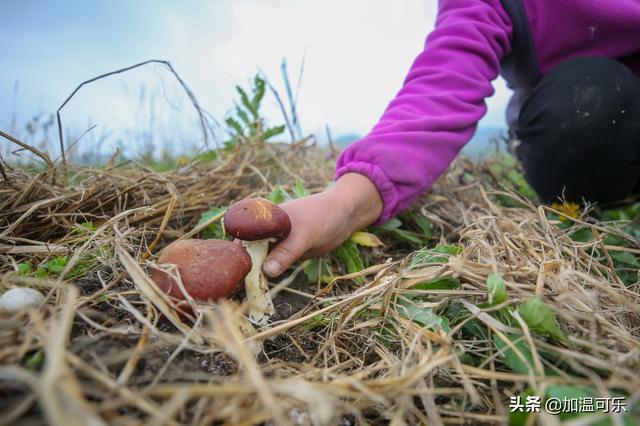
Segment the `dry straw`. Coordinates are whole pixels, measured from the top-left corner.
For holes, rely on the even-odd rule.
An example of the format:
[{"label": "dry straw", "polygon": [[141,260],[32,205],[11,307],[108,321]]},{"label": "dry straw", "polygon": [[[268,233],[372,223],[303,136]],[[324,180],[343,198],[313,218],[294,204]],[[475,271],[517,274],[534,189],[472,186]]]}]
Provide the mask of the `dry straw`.
[{"label": "dry straw", "polygon": [[[299,304],[250,337],[243,337],[241,317],[246,306],[233,303],[197,307],[194,324],[178,318],[147,276],[149,263],[169,241],[198,234],[208,223],[196,228],[201,213],[249,195],[266,195],[278,185],[289,187],[299,178],[314,192],[323,189],[332,175],[324,153],[304,142],[294,145],[243,146],[212,163],[192,165],[162,174],[135,163],[96,168],[67,165],[69,186],[52,184],[56,170],[50,167],[34,175],[6,168],[0,191],[0,287],[31,286],[51,295],[44,307],[23,316],[1,319],[0,345],[0,424],[42,419],[52,424],[257,424],[268,421],[278,424],[421,424],[500,423],[506,420],[509,398],[528,389],[541,396],[553,384],[586,385],[604,396],[625,390],[633,401],[640,397],[640,298],[637,284],[626,288],[610,264],[595,261],[592,250],[637,252],[637,239],[621,233],[632,248],[604,245],[601,237],[612,229],[585,217],[568,219],[598,236],[593,243],[576,243],[550,219],[550,208],[538,207],[514,193],[489,189],[482,168],[462,159],[411,209],[430,220],[436,241],[460,244],[462,252],[430,263],[414,263],[415,255],[388,244],[385,249],[393,256],[358,273],[340,276],[319,291],[296,280],[289,286],[277,286],[282,306]],[[529,329],[514,306],[537,294],[551,307],[568,338],[565,343],[546,339]],[[467,318],[448,332],[413,321],[396,308],[399,300],[416,294],[426,297],[410,299],[438,313],[457,303]],[[36,277],[17,274],[19,263],[40,264],[64,253],[71,261],[58,276]],[[500,272],[510,297],[499,307],[487,307],[487,277]],[[440,277],[457,278],[463,285],[457,289],[417,290],[415,285]],[[517,373],[506,366],[495,338],[528,365],[527,373]],[[517,325],[502,323],[492,311],[512,306]],[[464,325],[473,322],[482,326],[487,340],[465,333]],[[530,361],[508,335],[515,335],[534,351]],[[495,202],[498,196],[516,199],[521,206],[507,208]],[[84,232],[79,224],[91,221],[97,229]],[[262,342],[264,352],[254,358],[255,342]],[[470,183],[463,177],[470,172],[477,177]]]}]

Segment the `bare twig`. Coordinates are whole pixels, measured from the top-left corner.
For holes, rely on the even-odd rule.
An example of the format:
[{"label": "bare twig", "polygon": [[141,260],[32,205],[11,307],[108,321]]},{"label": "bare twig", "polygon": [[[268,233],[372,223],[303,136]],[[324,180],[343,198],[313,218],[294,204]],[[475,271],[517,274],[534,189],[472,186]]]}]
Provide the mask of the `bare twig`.
[{"label": "bare twig", "polygon": [[0,174],[2,175],[3,181],[8,182],[9,182],[9,180],[6,174],[4,167],[4,160],[0,154]]},{"label": "bare twig", "polygon": [[[296,96],[294,97],[289,79],[287,63],[286,59],[283,59],[281,65],[281,72],[289,104],[291,115],[292,122],[292,126],[295,130],[297,139],[301,139],[303,137],[297,110],[297,97],[298,93],[296,91]],[[299,84],[301,80],[299,78],[298,83],[298,90],[299,88]],[[304,59],[303,62],[304,65]]]},{"label": "bare twig", "polygon": [[205,146],[208,146],[208,140],[206,118],[195,96],[191,90],[182,79],[172,66],[169,61],[163,60],[152,59],[134,65],[108,72],[84,81],[78,85],[68,97],[64,101],[56,111],[57,124],[62,163],[66,168],[66,159],[65,152],[61,117],[60,112],[73,97],[83,86],[104,78],[129,71],[136,68],[152,63],[164,65],[171,72],[183,89],[191,101],[199,116]]},{"label": "bare twig", "polygon": [[1,136],[29,151],[33,153],[42,159],[46,163],[48,167],[53,168],[54,166],[53,162],[52,162],[47,154],[21,141],[15,137],[7,133],[0,130],[0,136]]},{"label": "bare twig", "polygon": [[274,96],[278,104],[283,115],[284,121],[285,119],[285,124],[289,132],[291,139],[292,143],[296,141],[295,131],[293,127],[285,106],[278,92],[268,79],[265,73],[259,69],[259,70],[263,77],[265,82]]}]

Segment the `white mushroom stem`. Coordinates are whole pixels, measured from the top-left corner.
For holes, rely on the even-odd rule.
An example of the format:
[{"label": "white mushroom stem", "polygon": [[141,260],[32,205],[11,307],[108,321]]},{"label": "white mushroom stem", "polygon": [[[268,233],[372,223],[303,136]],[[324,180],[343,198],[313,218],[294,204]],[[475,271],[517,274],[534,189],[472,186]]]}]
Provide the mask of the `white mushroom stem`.
[{"label": "white mushroom stem", "polygon": [[269,290],[268,283],[262,271],[262,267],[268,252],[268,247],[272,239],[266,239],[254,241],[242,241],[252,261],[252,268],[245,278],[245,285],[247,300],[249,304],[249,319],[255,323],[262,326],[266,324],[270,315],[274,314],[274,307]]},{"label": "white mushroom stem", "polygon": [[[241,333],[243,337],[248,338],[253,336],[257,334],[257,331],[250,321],[243,315],[238,315],[237,319],[239,328]],[[257,359],[258,355],[262,352],[262,340],[251,339],[246,341],[247,346],[254,359]]]}]

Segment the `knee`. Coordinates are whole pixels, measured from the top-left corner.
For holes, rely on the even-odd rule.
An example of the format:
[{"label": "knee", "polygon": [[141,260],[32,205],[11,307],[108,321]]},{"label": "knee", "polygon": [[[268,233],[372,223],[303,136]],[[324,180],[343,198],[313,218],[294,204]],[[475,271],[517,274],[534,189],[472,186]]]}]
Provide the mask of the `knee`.
[{"label": "knee", "polygon": [[518,128],[524,131],[531,128],[555,131],[582,129],[609,120],[615,120],[618,115],[623,120],[626,113],[628,118],[640,113],[640,79],[625,65],[612,59],[600,57],[582,57],[568,60],[559,64],[549,72],[533,90],[523,105],[518,118]]},{"label": "knee", "polygon": [[605,81],[615,82],[621,84],[625,84],[625,80],[633,81],[635,74],[628,67],[617,60],[605,57],[595,56],[587,56],[569,59],[561,62],[551,69],[543,79],[559,80],[563,82],[573,82],[579,84],[588,84],[592,82]]}]

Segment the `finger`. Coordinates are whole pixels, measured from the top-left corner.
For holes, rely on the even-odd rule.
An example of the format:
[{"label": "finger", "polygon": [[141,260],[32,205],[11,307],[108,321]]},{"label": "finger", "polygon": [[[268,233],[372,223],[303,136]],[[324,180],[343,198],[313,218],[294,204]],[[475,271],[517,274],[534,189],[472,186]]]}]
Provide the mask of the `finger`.
[{"label": "finger", "polygon": [[302,261],[322,256],[322,255],[326,254],[331,250],[326,250],[315,248],[317,249],[313,249],[309,250],[302,255],[302,256],[298,259]]},{"label": "finger", "polygon": [[298,234],[291,234],[288,238],[278,244],[269,254],[263,266],[264,272],[271,277],[275,277],[279,275],[288,268],[303,255],[308,251],[308,245],[306,237]]},{"label": "finger", "polygon": [[334,240],[329,243],[319,247],[315,247],[311,248],[305,253],[301,256],[299,260],[304,260],[312,258],[321,256],[329,253],[340,246],[341,246],[344,241],[340,239],[341,240]]}]

